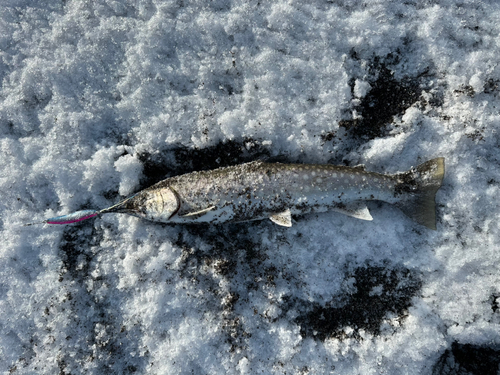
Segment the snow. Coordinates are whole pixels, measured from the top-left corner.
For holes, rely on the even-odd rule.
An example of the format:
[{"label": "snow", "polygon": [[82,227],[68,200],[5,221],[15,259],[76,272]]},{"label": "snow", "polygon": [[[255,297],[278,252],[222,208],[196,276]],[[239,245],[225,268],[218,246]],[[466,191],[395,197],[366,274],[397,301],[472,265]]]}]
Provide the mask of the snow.
[{"label": "snow", "polygon": [[[500,203],[499,103],[500,5],[494,1],[375,2],[367,1],[168,1],[152,0],[40,1],[6,0],[0,6],[0,239],[0,369],[2,373],[167,374],[365,374],[498,373],[500,361]],[[438,156],[446,157],[446,176],[437,196],[438,231],[422,228],[389,204],[369,203],[373,221],[362,221],[333,212],[296,217],[292,228],[282,228],[268,221],[211,226],[164,225],[122,215],[109,215],[68,226],[24,225],[82,209],[101,209],[168,176],[259,159],[307,163],[365,164],[368,170],[392,174]]]}]

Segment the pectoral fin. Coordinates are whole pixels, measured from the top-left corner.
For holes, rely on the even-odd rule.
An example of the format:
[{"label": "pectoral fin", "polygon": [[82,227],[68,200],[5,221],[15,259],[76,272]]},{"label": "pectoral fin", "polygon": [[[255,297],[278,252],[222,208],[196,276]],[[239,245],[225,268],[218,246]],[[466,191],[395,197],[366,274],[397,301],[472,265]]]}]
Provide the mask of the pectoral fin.
[{"label": "pectoral fin", "polygon": [[215,206],[211,206],[209,207],[198,211],[190,212],[184,215],[179,216],[185,218],[195,217],[199,217],[205,214],[214,209],[215,209]]},{"label": "pectoral fin", "polygon": [[343,204],[341,203],[332,208],[332,210],[358,219],[370,221],[373,219],[365,203],[363,202],[350,202]]},{"label": "pectoral fin", "polygon": [[275,223],[281,226],[290,227],[292,226],[291,213],[289,209],[286,209],[288,210],[270,216],[270,220]]}]

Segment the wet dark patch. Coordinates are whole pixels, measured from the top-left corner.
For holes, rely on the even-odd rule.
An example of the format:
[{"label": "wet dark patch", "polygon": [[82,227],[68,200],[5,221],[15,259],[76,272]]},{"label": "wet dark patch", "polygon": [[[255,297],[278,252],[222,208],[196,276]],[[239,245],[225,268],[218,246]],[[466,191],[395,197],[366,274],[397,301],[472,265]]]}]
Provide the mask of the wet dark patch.
[{"label": "wet dark patch", "polygon": [[232,141],[220,142],[213,146],[203,149],[198,149],[180,148],[175,151],[175,156],[180,168],[178,168],[179,173],[185,173],[191,171],[207,170],[239,164],[255,160],[268,158],[271,152],[258,142],[250,138],[237,141]]},{"label": "wet dark patch", "polygon": [[103,192],[102,195],[103,197],[112,202],[119,196],[119,191],[116,187],[116,189],[111,189]]},{"label": "wet dark patch", "polygon": [[94,224],[93,220],[72,226],[67,226],[63,233],[60,244],[60,256],[63,263],[63,267],[60,274],[60,282],[63,279],[65,274],[69,273],[71,278],[85,278],[88,274],[90,258],[89,252],[85,251],[91,246],[91,242],[95,244],[96,240]]},{"label": "wet dark patch", "polygon": [[[380,137],[385,136],[388,130],[387,125],[392,122],[394,116],[401,115],[411,106],[418,101],[422,93],[421,79],[427,72],[422,73],[418,76],[414,77],[408,77],[398,80],[394,77],[394,73],[385,62],[375,58],[372,69],[378,70],[378,75],[376,79],[370,83],[371,89],[366,96],[361,99],[361,103],[353,107],[362,117],[361,119],[343,120],[338,125],[345,128],[350,136],[356,139],[369,140]],[[353,79],[350,83],[353,93],[355,80]]]},{"label": "wet dark patch", "polygon": [[207,7],[209,7],[212,11],[219,12],[226,12],[230,10],[231,8],[231,2],[228,0],[214,0],[207,3]]},{"label": "wet dark patch", "polygon": [[[246,340],[251,335],[244,328],[236,309],[238,303],[248,303],[248,292],[263,288],[269,280],[273,280],[275,270],[269,264],[265,249],[253,240],[256,223],[230,224],[222,226],[203,224],[184,227],[174,244],[183,250],[183,257],[180,269],[180,277],[188,279],[194,284],[213,294],[215,299],[206,301],[207,307],[215,311],[220,310],[221,325],[226,334],[226,340],[230,347],[230,352],[244,349]],[[219,286],[219,278],[228,280],[231,289],[222,291]],[[242,284],[233,282],[233,278],[244,272],[247,282]],[[198,251],[200,242],[209,245],[210,251]]]},{"label": "wet dark patch", "polygon": [[336,137],[336,132],[328,132],[321,135],[321,138],[323,142],[329,142],[333,141]]},{"label": "wet dark patch", "polygon": [[236,67],[236,60],[233,58],[232,62],[233,66],[229,69],[218,71],[213,73],[213,76],[203,82],[203,86],[207,89],[211,91],[223,94],[230,96],[240,94],[243,92],[243,86],[244,82],[242,78],[241,74]]},{"label": "wet dark patch", "polygon": [[182,147],[162,153],[143,153],[137,156],[143,165],[143,177],[140,182],[140,190],[150,186],[168,177],[196,171],[209,170],[222,167],[239,164],[259,159],[267,159],[270,155],[270,151],[258,142],[248,138],[237,141],[232,141],[220,142],[215,145],[203,149]]},{"label": "wet dark patch", "polygon": [[30,109],[34,109],[43,108],[49,103],[52,97],[52,92],[46,92],[44,93],[33,93],[32,95],[26,96],[25,97],[22,101],[26,107]]},{"label": "wet dark patch", "polygon": [[499,311],[500,303],[500,294],[493,294],[490,296],[491,308],[494,314],[495,313],[498,311]]},{"label": "wet dark patch", "polygon": [[460,88],[453,91],[456,94],[463,94],[470,97],[474,97],[476,93],[472,86],[468,85],[464,85],[460,87]]},{"label": "wet dark patch", "polygon": [[452,347],[444,352],[433,367],[433,375],[459,375],[463,374],[474,375],[497,375],[499,370],[500,362],[500,348],[493,349],[488,347],[469,344],[462,344],[455,342],[450,346]]},{"label": "wet dark patch", "polygon": [[[343,298],[343,301],[334,301],[323,306],[318,303],[301,300],[289,300],[283,310],[294,308],[299,311],[299,315],[295,320],[300,327],[302,337],[312,337],[322,341],[332,337],[339,339],[352,336],[360,339],[359,331],[363,330],[376,335],[380,334],[381,325],[388,314],[393,314],[401,320],[405,318],[412,299],[421,290],[421,281],[417,274],[410,270],[402,267],[390,269],[377,266],[368,266],[355,269],[353,273],[347,275],[346,280],[354,277],[355,281],[356,292]],[[350,336],[346,334],[346,328],[351,328],[353,332]]]},{"label": "wet dark patch", "polygon": [[[64,226],[64,229],[59,246],[59,252],[63,265],[60,274],[60,282],[68,272],[70,278],[75,279],[83,279],[88,276],[89,268],[89,263],[93,254],[89,250],[92,246],[97,246],[102,239],[102,231],[97,229],[94,224],[95,219],[75,224]],[[91,208],[89,204],[85,204],[78,209],[83,210]]]},{"label": "wet dark patch", "polygon": [[484,91],[486,94],[490,94],[495,93],[499,91],[500,81],[500,80],[491,78],[489,78],[486,82],[484,86]]},{"label": "wet dark patch", "polygon": [[[422,90],[430,92],[434,83],[432,83],[431,67],[424,68],[416,75],[405,74],[404,68],[406,64],[404,51],[398,50],[384,57],[376,56],[368,62],[368,69],[364,68],[357,53],[353,50],[350,57],[353,63],[353,76],[349,82],[353,99],[356,77],[362,77],[372,86],[368,93],[355,104],[345,110],[344,119],[339,122],[339,130],[327,132],[321,135],[322,140],[325,144],[331,142],[338,148],[335,163],[341,162],[343,155],[348,154],[351,150],[372,139],[387,136],[388,132],[393,128],[389,126],[393,121],[395,116],[401,116],[408,108],[417,103],[422,106],[427,105],[438,107],[443,105],[440,90],[433,90],[433,96],[427,100],[422,97]],[[355,109],[360,118],[352,119],[352,113]],[[403,48],[411,48],[410,44],[401,46]]]},{"label": "wet dark patch", "polygon": [[[96,268],[93,259],[100,250],[99,244],[102,240],[102,232],[92,221],[67,226],[63,233],[59,248],[60,256],[62,263],[59,280],[61,289],[66,291],[65,298],[46,306],[43,317],[49,321],[53,319],[52,315],[58,311],[70,310],[68,325],[65,329],[69,335],[78,334],[78,344],[70,347],[71,356],[68,351],[62,350],[58,356],[58,363],[60,374],[67,374],[73,369],[82,367],[89,362],[93,362],[98,373],[115,374],[130,374],[142,371],[148,360],[148,355],[137,357],[132,357],[128,354],[139,350],[136,338],[140,335],[138,327],[127,327],[123,325],[123,318],[117,306],[116,297],[121,298],[120,293],[110,286],[118,284],[116,280],[111,280],[109,276],[99,274],[96,276],[91,273]],[[112,292],[114,298],[109,298],[105,293]],[[66,340],[75,341],[75,337],[68,336]]]},{"label": "wet dark patch", "polygon": [[484,132],[484,127],[480,129],[476,129],[470,133],[466,133],[466,137],[474,141],[474,142],[483,141],[484,141],[484,137],[483,130]]}]

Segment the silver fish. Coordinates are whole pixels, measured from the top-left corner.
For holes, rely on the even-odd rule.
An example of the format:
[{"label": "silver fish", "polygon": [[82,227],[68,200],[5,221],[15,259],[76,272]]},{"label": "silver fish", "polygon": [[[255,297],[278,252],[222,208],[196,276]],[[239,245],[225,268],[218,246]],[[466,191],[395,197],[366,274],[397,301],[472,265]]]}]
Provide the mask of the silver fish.
[{"label": "silver fish", "polygon": [[435,195],[442,183],[444,175],[444,158],[440,157],[426,162],[406,172],[390,175],[369,172],[362,166],[350,167],[330,165],[269,163],[258,161],[208,171],[194,172],[166,179],[108,208],[101,210],[87,210],[46,220],[50,224],[62,224],[79,221],[105,213],[123,213],[159,222],[170,223],[210,223],[241,222],[268,218],[278,225],[292,227],[292,215],[333,210],[362,220],[372,220],[365,201],[378,200],[393,204],[418,223],[432,229],[436,229]]}]

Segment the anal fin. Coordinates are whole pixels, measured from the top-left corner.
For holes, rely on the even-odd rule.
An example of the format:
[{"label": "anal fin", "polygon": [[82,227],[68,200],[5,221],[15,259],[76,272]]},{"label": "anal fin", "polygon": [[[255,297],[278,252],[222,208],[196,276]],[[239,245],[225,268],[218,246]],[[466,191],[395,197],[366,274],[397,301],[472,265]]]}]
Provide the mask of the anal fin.
[{"label": "anal fin", "polygon": [[355,202],[341,203],[337,204],[336,206],[332,207],[332,210],[352,217],[363,220],[372,221],[373,219],[365,203],[358,201],[353,201]]},{"label": "anal fin", "polygon": [[270,218],[271,221],[278,225],[287,227],[291,227],[292,225],[291,213],[289,209],[285,210],[285,211],[271,215]]}]

